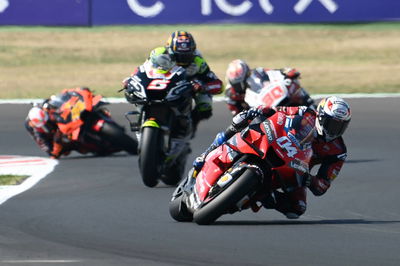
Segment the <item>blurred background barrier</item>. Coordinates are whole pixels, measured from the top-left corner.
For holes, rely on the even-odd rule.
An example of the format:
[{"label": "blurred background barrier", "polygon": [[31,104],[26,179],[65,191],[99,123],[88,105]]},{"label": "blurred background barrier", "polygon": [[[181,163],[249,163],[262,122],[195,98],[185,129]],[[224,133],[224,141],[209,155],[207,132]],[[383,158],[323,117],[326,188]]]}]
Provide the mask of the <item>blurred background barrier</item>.
[{"label": "blurred background barrier", "polygon": [[115,0],[111,1],[97,0],[0,0],[0,25],[23,25],[78,26],[129,24],[187,24],[210,23],[264,23],[268,22],[281,23],[287,23],[340,22],[345,23],[383,21],[400,21],[400,0],[292,0],[288,1],[274,0],[166,0]]},{"label": "blurred background barrier", "polygon": [[0,0],[0,25],[32,25],[77,26],[85,26],[90,25],[90,8],[91,0]]}]

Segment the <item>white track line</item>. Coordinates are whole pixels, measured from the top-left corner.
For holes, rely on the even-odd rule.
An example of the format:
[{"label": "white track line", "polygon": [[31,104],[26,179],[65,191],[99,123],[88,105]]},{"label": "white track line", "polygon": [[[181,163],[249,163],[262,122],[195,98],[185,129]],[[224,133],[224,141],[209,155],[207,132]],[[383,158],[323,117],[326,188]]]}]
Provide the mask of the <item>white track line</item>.
[{"label": "white track line", "polygon": [[0,155],[0,175],[25,175],[29,176],[24,182],[18,185],[0,186],[0,205],[12,197],[21,193],[31,188],[43,178],[47,175],[52,172],[55,167],[58,163],[57,160],[39,157],[29,157],[13,155]]}]

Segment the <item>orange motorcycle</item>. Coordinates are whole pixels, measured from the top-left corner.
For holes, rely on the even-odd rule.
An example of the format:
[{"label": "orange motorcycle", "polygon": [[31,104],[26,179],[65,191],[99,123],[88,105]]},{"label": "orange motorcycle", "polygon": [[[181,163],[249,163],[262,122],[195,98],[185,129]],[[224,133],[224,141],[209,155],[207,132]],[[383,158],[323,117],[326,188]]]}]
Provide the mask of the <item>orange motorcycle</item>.
[{"label": "orange motorcycle", "polygon": [[106,103],[101,101],[102,95],[94,95],[90,89],[86,88],[75,88],[73,89],[65,89],[59,94],[52,96],[47,103],[47,108],[51,110],[51,114],[56,122],[59,130],[63,135],[63,145],[66,151],[74,150],[84,154],[89,152],[98,155],[108,155],[115,152],[125,151],[131,154],[137,154],[137,141],[126,134],[124,128],[117,124],[112,118],[109,111],[105,107]]}]

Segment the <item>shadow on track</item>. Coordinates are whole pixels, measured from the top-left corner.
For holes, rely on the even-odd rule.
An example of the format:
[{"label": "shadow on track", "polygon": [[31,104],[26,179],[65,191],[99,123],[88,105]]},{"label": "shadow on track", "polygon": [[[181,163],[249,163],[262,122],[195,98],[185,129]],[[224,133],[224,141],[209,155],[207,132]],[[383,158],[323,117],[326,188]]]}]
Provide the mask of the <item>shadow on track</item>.
[{"label": "shadow on track", "polygon": [[346,160],[346,163],[359,163],[374,162],[378,162],[383,160],[380,159],[358,159],[358,160],[356,159],[354,160]]},{"label": "shadow on track", "polygon": [[247,226],[251,225],[255,226],[266,225],[339,225],[344,224],[342,225],[359,224],[369,225],[384,224],[393,224],[400,223],[400,220],[384,221],[375,220],[353,219],[333,219],[331,220],[318,220],[306,221],[300,220],[292,221],[294,220],[262,221],[217,221],[212,225],[222,225],[227,226],[231,225],[238,226]]},{"label": "shadow on track", "polygon": [[73,160],[90,159],[94,159],[110,157],[111,158],[115,158],[122,157],[120,158],[135,156],[135,155],[126,154],[121,153],[121,154],[102,155],[88,154],[82,154],[70,155],[63,157],[57,159],[61,161],[68,160]]}]

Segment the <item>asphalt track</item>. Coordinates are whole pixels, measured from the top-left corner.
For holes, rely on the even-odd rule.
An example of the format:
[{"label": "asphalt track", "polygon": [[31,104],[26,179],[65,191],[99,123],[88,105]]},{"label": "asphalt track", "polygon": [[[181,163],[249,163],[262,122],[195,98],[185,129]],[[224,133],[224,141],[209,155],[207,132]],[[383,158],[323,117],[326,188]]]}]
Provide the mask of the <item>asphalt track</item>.
[{"label": "asphalt track", "polygon": [[[136,157],[121,153],[110,157],[94,157],[75,154],[60,160],[54,172],[41,181],[34,187],[0,205],[0,265],[236,265],[399,265],[400,261],[400,182],[399,178],[400,124],[399,98],[383,99],[349,99],[353,112],[352,122],[345,136],[349,154],[348,161],[340,175],[326,195],[318,198],[309,193],[307,213],[297,220],[289,220],[273,210],[263,210],[258,213],[244,212],[223,217],[212,226],[200,226],[190,223],[177,223],[168,216],[168,204],[173,188],[160,185],[155,188],[145,188],[139,176]],[[30,106],[3,104],[0,108],[0,154],[43,156],[23,128],[23,121]],[[218,131],[228,125],[231,117],[223,103],[216,103],[214,117],[200,126],[197,136],[193,141],[190,161],[205,149]],[[130,108],[128,104],[113,104],[110,108],[114,117],[122,124],[127,125],[122,114]]]}]

